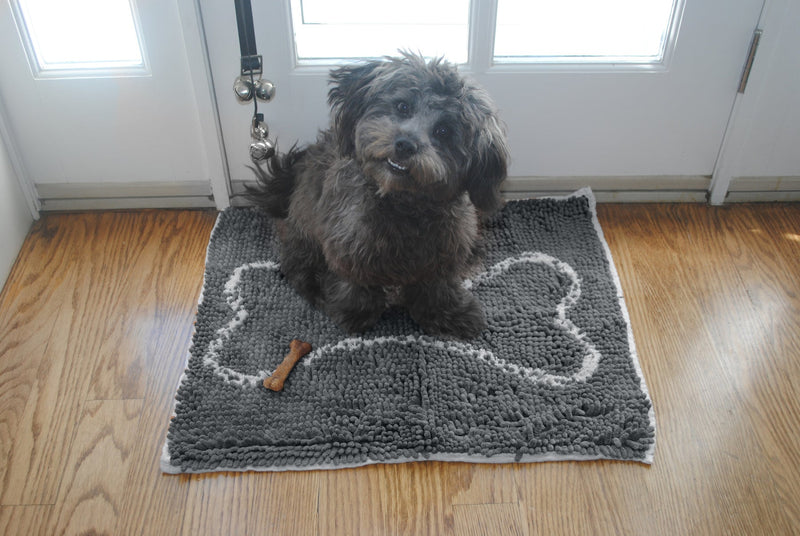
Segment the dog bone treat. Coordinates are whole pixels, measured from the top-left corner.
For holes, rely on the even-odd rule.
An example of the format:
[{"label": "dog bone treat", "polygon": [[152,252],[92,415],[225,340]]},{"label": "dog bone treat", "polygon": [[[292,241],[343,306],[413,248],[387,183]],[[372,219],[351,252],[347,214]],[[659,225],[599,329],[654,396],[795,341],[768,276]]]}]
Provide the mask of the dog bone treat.
[{"label": "dog bone treat", "polygon": [[292,369],[300,359],[311,351],[312,347],[310,343],[295,339],[290,342],[290,351],[278,366],[270,377],[266,378],[263,383],[264,387],[273,391],[283,391],[284,383]]}]

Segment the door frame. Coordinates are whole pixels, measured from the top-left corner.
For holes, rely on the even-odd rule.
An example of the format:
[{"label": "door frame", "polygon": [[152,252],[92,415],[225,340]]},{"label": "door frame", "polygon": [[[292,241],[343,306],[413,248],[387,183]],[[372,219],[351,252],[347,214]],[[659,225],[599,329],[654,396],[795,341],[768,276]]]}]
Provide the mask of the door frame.
[{"label": "door frame", "polygon": [[789,0],[764,0],[761,13],[754,31],[760,30],[762,34],[744,91],[737,94],[733,104],[714,170],[708,194],[708,202],[712,205],[723,205],[730,190],[731,182],[735,178],[736,167],[739,162],[739,157],[748,139],[749,132],[758,114],[758,103],[765,86],[765,69],[770,63],[771,58],[776,49],[774,45],[783,29],[781,23],[789,6]]},{"label": "door frame", "polygon": [[198,0],[187,2],[177,1],[185,44],[188,65],[194,88],[193,94],[200,124],[203,131],[201,135],[205,146],[205,153],[207,158],[212,192],[216,208],[221,211],[230,206],[230,176],[216,98],[200,4]]}]

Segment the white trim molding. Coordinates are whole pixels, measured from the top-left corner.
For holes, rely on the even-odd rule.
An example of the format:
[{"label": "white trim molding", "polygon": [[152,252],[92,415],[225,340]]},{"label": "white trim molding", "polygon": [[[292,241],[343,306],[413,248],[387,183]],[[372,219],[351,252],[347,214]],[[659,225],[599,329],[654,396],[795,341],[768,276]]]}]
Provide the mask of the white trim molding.
[{"label": "white trim molding", "polygon": [[207,159],[210,183],[216,208],[222,210],[230,206],[230,193],[229,189],[230,179],[225,148],[216,100],[214,85],[208,55],[204,28],[198,0],[187,2],[177,2],[182,26],[189,70],[192,81],[194,98],[202,131],[201,137],[205,146],[205,154]]},{"label": "white trim molding", "polygon": [[158,208],[212,208],[216,206],[211,184],[206,181],[182,181],[180,182],[139,182],[117,183],[112,182],[94,183],[60,183],[36,185],[41,204],[41,211],[108,210]]},{"label": "white trim molding", "polygon": [[0,95],[0,143],[4,144],[11,164],[32,216],[37,221],[40,217],[39,213],[41,206],[36,190],[26,170],[16,144],[15,139],[10,129],[10,124],[7,120],[7,115],[5,106]]}]

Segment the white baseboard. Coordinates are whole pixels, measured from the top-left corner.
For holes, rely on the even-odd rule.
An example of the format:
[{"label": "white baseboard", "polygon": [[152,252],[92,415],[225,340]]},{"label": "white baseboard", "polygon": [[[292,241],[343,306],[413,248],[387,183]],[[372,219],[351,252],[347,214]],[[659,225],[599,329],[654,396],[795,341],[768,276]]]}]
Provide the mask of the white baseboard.
[{"label": "white baseboard", "polygon": [[800,201],[800,176],[782,176],[780,177],[737,177],[732,180],[724,202],[760,202],[783,201]]},{"label": "white baseboard", "polygon": [[587,186],[592,189],[598,202],[705,202],[711,177],[703,176],[608,176],[604,177],[510,177],[503,184],[501,190],[507,199],[518,199],[544,196],[565,195]]},{"label": "white baseboard", "polygon": [[[648,191],[593,191],[597,203],[705,203],[707,194],[703,192],[660,191],[656,190]],[[565,196],[573,193],[577,190],[554,190],[552,191],[512,192],[503,192],[503,197],[508,200],[517,199],[525,199],[555,196]]]},{"label": "white baseboard", "polygon": [[[711,178],[707,176],[633,176],[629,177],[514,177],[507,179],[503,186],[503,193],[508,198],[521,198],[551,195],[564,195],[586,186],[590,186],[599,202],[707,202]],[[724,202],[783,202],[800,201],[800,176],[782,176],[780,177],[737,177],[732,180]]]},{"label": "white baseboard", "polygon": [[36,188],[41,204],[41,211],[109,210],[159,208],[207,208],[215,206],[210,182],[202,181],[175,182],[77,183],[38,184]]}]

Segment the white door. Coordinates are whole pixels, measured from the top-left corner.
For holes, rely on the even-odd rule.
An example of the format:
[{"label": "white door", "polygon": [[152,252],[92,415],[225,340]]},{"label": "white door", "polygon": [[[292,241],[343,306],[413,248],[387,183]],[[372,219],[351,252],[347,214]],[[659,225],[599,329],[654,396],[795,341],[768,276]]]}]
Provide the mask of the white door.
[{"label": "white door", "polygon": [[223,207],[227,204],[227,190],[204,61],[202,37],[194,3],[171,0],[6,0],[0,6],[0,125],[20,170],[34,189],[29,197],[42,199],[43,210],[67,208],[120,208],[128,206],[214,206],[213,193]]},{"label": "white door", "polygon": [[[429,37],[440,31],[447,43],[467,38],[467,51],[449,53],[458,61],[466,60],[460,68],[483,84],[493,96],[507,125],[512,149],[509,189],[569,189],[587,183],[618,189],[694,190],[700,200],[706,193],[732,109],[744,61],[764,0],[691,0],[668,2],[674,14],[663,35],[665,47],[655,60],[584,58],[574,61],[582,52],[547,55],[548,43],[561,40],[568,49],[576,39],[553,31],[550,23],[514,15],[511,8],[542,3],[507,0],[447,0],[451,10],[463,10],[452,18],[436,10],[426,29],[400,31],[403,38],[397,45],[414,49],[428,45]],[[369,25],[360,11],[345,11],[340,4],[318,0],[289,0],[252,3],[259,52],[264,56],[264,77],[274,81],[278,91],[272,103],[260,104],[272,134],[284,150],[297,141],[307,144],[328,121],[326,75],[332,60],[309,59],[329,51],[343,55],[350,54],[342,43],[350,32]],[[231,87],[239,67],[239,51],[233,3],[200,0],[234,194],[242,190],[237,183],[252,180],[248,166],[249,124],[253,104],[236,102]],[[631,28],[612,17],[604,20],[602,10],[586,12],[590,7],[609,4],[595,0],[560,0],[552,4],[570,6],[553,19],[565,29],[577,28],[583,33],[594,32],[593,42],[610,42],[608,56],[614,56],[614,36]],[[546,49],[535,58],[509,58],[509,39],[500,39],[514,32]],[[435,3],[410,0],[402,3],[366,1],[362,6],[391,5],[391,16],[405,20],[432,11],[415,7]],[[391,27],[373,24],[369,36],[358,40],[375,48],[373,56],[384,54],[384,41],[393,39]],[[315,31],[322,32],[317,50],[299,41]],[[617,1],[623,10],[634,10],[645,1]],[[466,24],[466,31],[450,31],[460,22]]]}]

